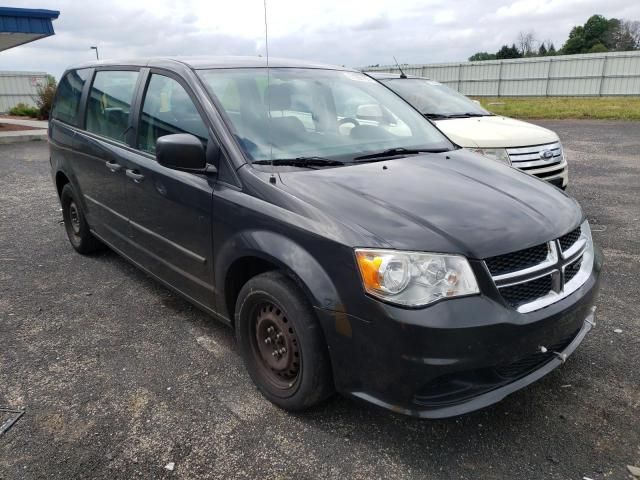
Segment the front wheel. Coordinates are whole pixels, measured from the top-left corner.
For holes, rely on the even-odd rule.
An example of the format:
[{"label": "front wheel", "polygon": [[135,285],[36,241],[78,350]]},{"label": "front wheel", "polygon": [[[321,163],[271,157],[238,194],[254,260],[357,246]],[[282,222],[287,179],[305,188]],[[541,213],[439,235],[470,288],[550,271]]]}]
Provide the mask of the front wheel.
[{"label": "front wheel", "polygon": [[273,271],[256,276],[245,284],[238,297],[236,308],[236,338],[247,369],[252,379],[265,397],[281,408],[292,411],[304,410],[317,404],[332,394],[333,388],[329,356],[321,329],[310,305],[296,284],[281,272]]}]

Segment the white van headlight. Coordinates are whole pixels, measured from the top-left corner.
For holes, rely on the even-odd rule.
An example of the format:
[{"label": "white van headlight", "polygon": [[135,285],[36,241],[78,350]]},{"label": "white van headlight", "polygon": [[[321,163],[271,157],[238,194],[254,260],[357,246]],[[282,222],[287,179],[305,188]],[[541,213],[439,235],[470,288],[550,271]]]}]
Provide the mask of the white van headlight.
[{"label": "white van headlight", "polygon": [[466,258],[459,255],[452,255],[391,250],[365,249],[356,249],[355,253],[363,284],[366,292],[391,303],[412,307],[423,306],[440,299],[480,293],[476,279]]},{"label": "white van headlight", "polygon": [[468,149],[471,151],[479,154],[483,156],[492,160],[497,161],[511,166],[511,161],[506,149],[502,148],[486,149]]}]

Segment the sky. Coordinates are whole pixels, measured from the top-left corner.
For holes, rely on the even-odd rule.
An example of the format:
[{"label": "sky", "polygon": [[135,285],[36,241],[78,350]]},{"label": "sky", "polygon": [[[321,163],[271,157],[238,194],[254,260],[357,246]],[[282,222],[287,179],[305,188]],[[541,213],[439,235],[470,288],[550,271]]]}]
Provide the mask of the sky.
[{"label": "sky", "polygon": [[[401,63],[432,63],[464,61],[476,51],[496,52],[502,44],[515,42],[520,31],[534,31],[540,41],[551,40],[558,49],[567,37],[572,26],[584,23],[589,16],[596,13],[611,17],[640,20],[640,1],[626,0],[334,0],[267,0],[270,55],[357,67],[375,64],[391,64],[394,54]],[[102,58],[122,58],[143,56],[196,55],[265,55],[263,0],[92,0],[14,0],[6,6],[60,10],[60,17],[53,23],[57,35],[0,53],[0,70],[44,71],[59,77],[67,66],[93,60],[96,54],[89,47],[97,44]]]}]

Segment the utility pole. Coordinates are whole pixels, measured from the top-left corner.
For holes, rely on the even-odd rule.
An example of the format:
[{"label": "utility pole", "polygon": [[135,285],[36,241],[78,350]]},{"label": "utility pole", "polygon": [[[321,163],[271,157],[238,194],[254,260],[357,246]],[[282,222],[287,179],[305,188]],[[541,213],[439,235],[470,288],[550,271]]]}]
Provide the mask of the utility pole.
[{"label": "utility pole", "polygon": [[90,48],[91,50],[95,50],[96,55],[96,59],[99,60],[99,54],[98,47],[96,46],[91,46]]}]

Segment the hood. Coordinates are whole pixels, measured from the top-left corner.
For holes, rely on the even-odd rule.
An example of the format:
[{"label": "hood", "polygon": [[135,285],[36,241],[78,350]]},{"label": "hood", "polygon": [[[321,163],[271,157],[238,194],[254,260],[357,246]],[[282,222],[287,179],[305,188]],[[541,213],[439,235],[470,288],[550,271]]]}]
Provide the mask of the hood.
[{"label": "hood", "polygon": [[[280,173],[281,188],[344,224],[369,232],[394,248],[410,250],[460,254],[479,259],[522,249],[559,237],[576,227],[582,221],[582,212],[576,201],[551,185],[497,162],[477,162],[478,155],[462,150],[440,154],[429,154],[352,166]],[[363,244],[350,246],[377,247],[382,245]]]},{"label": "hood", "polygon": [[469,148],[504,148],[536,145],[558,141],[558,136],[551,130],[529,123],[501,116],[478,117],[438,120],[435,123],[442,132],[458,145]]}]

